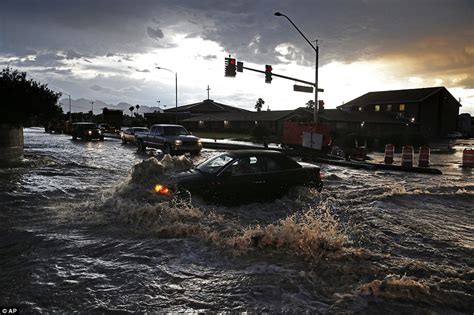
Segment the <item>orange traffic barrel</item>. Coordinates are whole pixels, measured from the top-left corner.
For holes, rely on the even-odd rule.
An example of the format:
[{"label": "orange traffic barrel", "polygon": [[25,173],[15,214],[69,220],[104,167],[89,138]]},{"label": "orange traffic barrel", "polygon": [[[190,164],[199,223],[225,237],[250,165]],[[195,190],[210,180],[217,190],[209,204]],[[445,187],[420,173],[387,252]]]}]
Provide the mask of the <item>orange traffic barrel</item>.
[{"label": "orange traffic barrel", "polygon": [[384,163],[387,164],[392,164],[394,160],[393,158],[394,156],[394,152],[395,148],[393,144],[386,144],[385,149]]},{"label": "orange traffic barrel", "polygon": [[419,150],[419,157],[418,166],[421,167],[428,167],[430,163],[430,147],[426,146],[422,146]]},{"label": "orange traffic barrel", "polygon": [[463,157],[462,166],[465,167],[474,167],[474,149],[464,149],[463,152]]},{"label": "orange traffic barrel", "polygon": [[413,167],[413,155],[414,155],[412,146],[403,146],[402,149],[402,159],[401,166],[406,168],[410,168]]}]

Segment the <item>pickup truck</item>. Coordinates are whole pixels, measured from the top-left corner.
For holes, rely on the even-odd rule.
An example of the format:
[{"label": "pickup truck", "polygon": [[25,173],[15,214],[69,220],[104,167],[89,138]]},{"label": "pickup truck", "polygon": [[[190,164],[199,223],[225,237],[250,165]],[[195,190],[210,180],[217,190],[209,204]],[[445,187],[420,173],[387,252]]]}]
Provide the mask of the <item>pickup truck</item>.
[{"label": "pickup truck", "polygon": [[192,135],[181,125],[161,124],[154,124],[148,133],[136,133],[136,141],[139,151],[145,151],[147,147],[161,149],[164,154],[179,154],[189,152],[192,154],[199,154],[202,148],[201,140],[197,137]]}]

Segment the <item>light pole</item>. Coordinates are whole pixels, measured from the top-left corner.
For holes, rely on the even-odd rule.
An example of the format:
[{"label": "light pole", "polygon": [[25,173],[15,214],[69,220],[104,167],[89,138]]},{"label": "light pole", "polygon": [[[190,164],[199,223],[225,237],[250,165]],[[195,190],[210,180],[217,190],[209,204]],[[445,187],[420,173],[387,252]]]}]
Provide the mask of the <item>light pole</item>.
[{"label": "light pole", "polygon": [[160,67],[158,67],[158,66],[154,68],[158,69],[165,70],[175,74],[175,101],[176,111],[175,120],[177,124],[178,122],[178,114],[177,110],[178,104],[178,86],[177,72],[171,70],[166,68]]},{"label": "light pole", "polygon": [[316,56],[315,59],[315,84],[314,103],[313,120],[316,125],[318,121],[318,69],[319,51],[319,47],[317,41],[316,42],[316,46],[314,46],[300,30],[292,21],[288,16],[279,12],[275,12],[274,15],[277,16],[282,16],[286,18],[295,28],[315,51]]}]

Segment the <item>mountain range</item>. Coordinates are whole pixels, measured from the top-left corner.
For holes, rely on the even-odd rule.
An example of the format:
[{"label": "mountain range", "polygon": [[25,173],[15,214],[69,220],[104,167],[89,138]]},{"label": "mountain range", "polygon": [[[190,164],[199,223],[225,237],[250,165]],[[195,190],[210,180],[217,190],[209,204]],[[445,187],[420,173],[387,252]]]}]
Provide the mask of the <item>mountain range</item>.
[{"label": "mountain range", "polygon": [[[104,107],[113,110],[123,110],[124,114],[130,115],[129,107],[136,106],[125,102],[121,102],[116,105],[106,103],[102,101],[98,100],[94,100],[94,101],[82,98],[75,100],[71,98],[71,110],[73,113],[78,112],[90,112],[93,106],[93,111],[94,115],[101,114]],[[140,105],[138,112],[141,114],[146,113],[153,112],[157,111],[160,112],[163,110],[159,107],[152,107],[144,105]],[[64,98],[59,101],[64,113],[69,113],[69,98]],[[134,112],[135,114],[136,110],[135,108]],[[93,102],[93,105],[90,103]]]}]

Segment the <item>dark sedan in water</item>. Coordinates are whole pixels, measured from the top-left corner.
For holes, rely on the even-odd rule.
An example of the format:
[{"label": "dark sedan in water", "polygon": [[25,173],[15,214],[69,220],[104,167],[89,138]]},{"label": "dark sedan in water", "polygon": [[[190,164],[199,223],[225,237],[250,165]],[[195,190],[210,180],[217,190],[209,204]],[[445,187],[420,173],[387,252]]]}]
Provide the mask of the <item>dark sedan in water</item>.
[{"label": "dark sedan in water", "polygon": [[272,198],[280,196],[290,188],[296,186],[309,186],[321,191],[323,185],[319,166],[296,161],[277,151],[259,150],[240,150],[227,152],[211,158],[189,171],[174,175],[175,185],[174,189],[160,184],[155,187],[155,192],[167,195],[184,190],[201,195],[205,199],[217,199],[231,202]]}]

